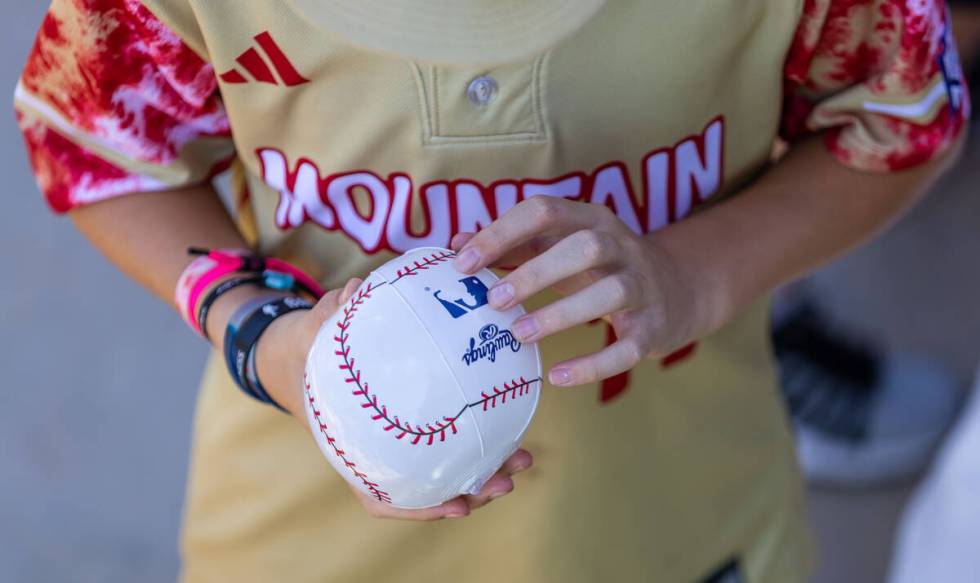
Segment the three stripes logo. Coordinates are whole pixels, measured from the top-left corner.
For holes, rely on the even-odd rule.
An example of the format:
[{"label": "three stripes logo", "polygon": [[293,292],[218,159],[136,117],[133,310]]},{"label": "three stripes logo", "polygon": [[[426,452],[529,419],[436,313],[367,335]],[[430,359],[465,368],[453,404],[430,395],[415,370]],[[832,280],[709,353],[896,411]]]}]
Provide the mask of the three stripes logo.
[{"label": "three stripes logo", "polygon": [[[283,85],[290,87],[301,85],[310,82],[297,71],[288,58],[268,32],[263,32],[253,38],[259,47],[251,47],[237,57],[236,61],[255,81],[275,85]],[[251,81],[235,67],[219,76],[222,81],[229,84],[245,84]]]}]

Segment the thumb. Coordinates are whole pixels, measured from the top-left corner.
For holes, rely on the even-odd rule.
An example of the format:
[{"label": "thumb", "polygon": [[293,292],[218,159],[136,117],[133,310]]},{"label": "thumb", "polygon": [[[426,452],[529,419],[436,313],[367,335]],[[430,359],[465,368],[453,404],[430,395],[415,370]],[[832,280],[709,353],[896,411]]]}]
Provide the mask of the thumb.
[{"label": "thumb", "polygon": [[347,283],[342,290],[338,300],[338,305],[346,303],[360,286],[363,282],[363,280],[359,278],[352,278]]},{"label": "thumb", "polygon": [[363,281],[358,278],[353,278],[341,289],[335,289],[330,291],[322,297],[312,309],[310,323],[314,332],[325,322],[338,310],[340,306],[346,303]]},{"label": "thumb", "polygon": [[311,311],[312,321],[317,327],[330,318],[337,309],[340,303],[339,297],[343,291],[339,289],[335,289],[328,292],[320,298]]},{"label": "thumb", "polygon": [[323,323],[338,310],[340,306],[347,302],[363,281],[359,278],[352,278],[346,283],[344,287],[332,290],[323,296],[312,309],[318,323]]}]

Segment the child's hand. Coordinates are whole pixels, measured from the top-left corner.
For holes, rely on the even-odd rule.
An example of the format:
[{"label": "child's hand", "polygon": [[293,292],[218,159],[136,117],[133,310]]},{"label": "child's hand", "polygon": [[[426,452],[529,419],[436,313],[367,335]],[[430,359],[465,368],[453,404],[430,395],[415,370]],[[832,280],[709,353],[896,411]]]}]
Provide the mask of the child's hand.
[{"label": "child's hand", "polygon": [[398,509],[378,501],[356,490],[352,489],[370,516],[381,518],[420,521],[431,521],[446,518],[460,518],[469,515],[471,511],[481,507],[511,492],[514,488],[512,476],[530,467],[534,460],[527,450],[520,449],[508,459],[498,472],[488,481],[477,495],[460,496],[435,507],[417,510]]},{"label": "child's hand", "polygon": [[[256,349],[256,367],[263,385],[274,399],[307,428],[303,399],[305,362],[308,353],[321,326],[359,287],[363,280],[351,279],[343,289],[332,290],[323,297],[312,310],[292,312],[276,320],[261,337]],[[483,506],[492,500],[509,493],[514,487],[511,476],[530,467],[533,462],[531,453],[519,449],[484,486],[477,495],[457,497],[436,507],[419,510],[402,510],[379,502],[351,488],[368,513],[375,517],[426,521],[467,516],[472,510]]]},{"label": "child's hand", "polygon": [[491,265],[518,266],[490,289],[489,302],[495,309],[506,309],[545,289],[554,288],[568,296],[518,319],[511,330],[521,342],[534,342],[571,327],[604,317],[614,328],[618,341],[598,352],[556,364],[549,373],[551,384],[567,386],[596,382],[630,369],[648,356],[665,355],[695,339],[694,335],[705,331],[707,299],[693,282],[694,277],[649,239],[634,233],[605,206],[575,202],[552,197],[536,196],[522,202],[478,234],[458,234],[451,244],[458,253],[456,268],[468,274]]}]

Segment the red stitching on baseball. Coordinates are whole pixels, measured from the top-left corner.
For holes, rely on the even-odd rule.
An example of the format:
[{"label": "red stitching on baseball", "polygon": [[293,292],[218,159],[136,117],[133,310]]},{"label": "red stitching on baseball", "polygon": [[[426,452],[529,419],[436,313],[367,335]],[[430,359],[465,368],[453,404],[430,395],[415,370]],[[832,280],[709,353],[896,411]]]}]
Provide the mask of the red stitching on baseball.
[{"label": "red stitching on baseball", "polygon": [[540,382],[540,378],[528,381],[523,376],[519,378],[503,384],[503,390],[495,386],[492,389],[493,393],[482,392],[483,399],[469,405],[469,407],[473,407],[482,405],[484,411],[497,406],[497,398],[501,399],[501,404],[506,404],[508,396],[513,400],[528,393],[532,382]]},{"label": "red stitching on baseball", "polygon": [[[348,306],[344,307],[344,318],[336,323],[341,332],[334,339],[338,346],[334,353],[343,359],[343,363],[338,365],[339,370],[346,371],[345,383],[356,385],[350,394],[363,398],[362,408],[372,410],[371,417],[373,421],[384,422],[384,432],[393,432],[396,439],[401,440],[408,436],[412,436],[410,444],[417,445],[424,441],[425,445],[433,445],[438,436],[439,442],[444,442],[448,433],[455,436],[458,432],[456,423],[467,409],[482,406],[483,411],[496,407],[498,398],[502,405],[506,403],[508,396],[513,400],[530,392],[531,383],[540,382],[541,378],[526,380],[523,376],[505,383],[502,389],[494,386],[490,395],[485,391],[481,393],[482,398],[472,403],[465,404],[454,416],[444,416],[439,420],[429,423],[413,425],[406,421],[401,421],[397,415],[390,417],[387,407],[379,402],[377,394],[372,394],[367,381],[362,381],[361,370],[355,367],[355,358],[351,356],[351,349],[348,332],[358,308],[369,298],[372,291],[384,283],[379,284],[369,283],[366,288],[358,291],[349,301]],[[434,255],[438,262],[455,255],[443,252],[442,256]]]},{"label": "red stitching on baseball", "polygon": [[352,473],[368,490],[374,498],[380,502],[390,504],[391,500],[390,495],[386,492],[380,489],[379,484],[370,480],[368,476],[363,472],[357,469],[356,464],[348,459],[345,451],[339,448],[336,444],[336,439],[332,437],[328,434],[328,427],[321,419],[321,412],[317,407],[315,398],[312,393],[309,381],[304,378],[307,396],[312,411],[319,427],[319,430],[326,440],[327,444],[332,448],[335,454],[342,460],[344,464]]},{"label": "red stitching on baseball", "polygon": [[421,271],[427,270],[432,266],[449,260],[456,257],[456,253],[443,251],[424,258],[420,261],[416,260],[413,264],[404,266],[396,272],[396,278],[389,283],[393,284],[403,278],[417,275]]}]

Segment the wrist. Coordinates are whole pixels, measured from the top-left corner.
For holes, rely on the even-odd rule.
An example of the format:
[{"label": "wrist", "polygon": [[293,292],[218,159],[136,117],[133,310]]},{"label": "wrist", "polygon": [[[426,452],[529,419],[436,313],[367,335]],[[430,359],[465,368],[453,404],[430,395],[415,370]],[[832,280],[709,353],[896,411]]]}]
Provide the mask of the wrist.
[{"label": "wrist", "polygon": [[646,240],[654,257],[653,262],[669,275],[664,277],[656,272],[654,278],[661,276],[661,285],[673,287],[667,294],[678,297],[673,303],[682,305],[667,306],[668,310],[674,309],[687,314],[686,337],[677,339],[678,346],[697,340],[714,331],[730,320],[735,314],[736,305],[732,282],[727,270],[716,260],[717,256],[703,250],[699,242],[688,237],[683,224],[676,224],[648,235]]},{"label": "wrist", "polygon": [[245,303],[253,299],[261,297],[285,297],[292,294],[268,290],[257,285],[243,285],[224,294],[215,300],[209,312],[206,323],[208,335],[216,349],[223,351],[224,333],[228,322],[237,309]]},{"label": "wrist", "polygon": [[[300,311],[307,312],[314,306],[310,301],[293,295],[282,297],[265,295],[247,301],[236,309],[226,327],[223,351],[226,363],[233,380],[246,395],[260,402],[277,407],[285,412],[285,408],[275,397],[276,392],[271,392],[258,377],[258,365],[256,361],[259,342],[266,334],[271,326],[281,319],[294,312]],[[276,382],[277,387],[299,386],[301,369],[279,359],[274,362],[272,370],[274,379],[279,371],[292,373],[291,382]],[[295,337],[295,328],[289,327],[288,339]],[[296,350],[287,350],[284,355],[297,354]],[[284,343],[274,341],[270,343],[277,346]]]},{"label": "wrist", "polygon": [[[226,249],[212,250],[193,248],[188,248],[188,253],[197,257],[184,270],[178,279],[174,297],[177,310],[192,329],[210,341],[207,319],[211,309],[218,298],[241,286],[253,284],[265,289],[306,296],[313,301],[320,298],[324,292],[313,278],[297,267],[278,258],[255,255],[244,249]],[[250,297],[240,293],[240,297]]]},{"label": "wrist", "polygon": [[306,352],[299,342],[300,332],[304,327],[302,323],[307,311],[299,311],[286,314],[276,319],[259,339],[255,347],[255,371],[259,381],[271,397],[283,408],[297,418],[302,419],[303,411],[302,391]]}]

